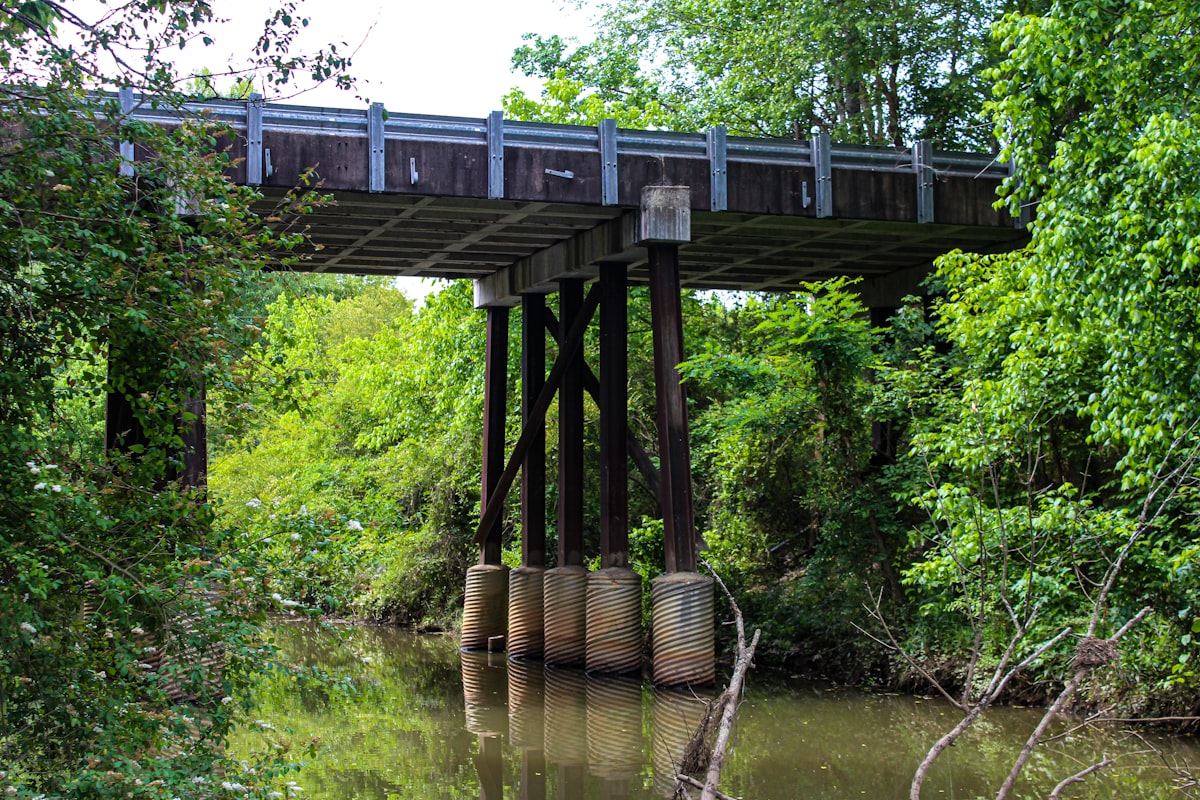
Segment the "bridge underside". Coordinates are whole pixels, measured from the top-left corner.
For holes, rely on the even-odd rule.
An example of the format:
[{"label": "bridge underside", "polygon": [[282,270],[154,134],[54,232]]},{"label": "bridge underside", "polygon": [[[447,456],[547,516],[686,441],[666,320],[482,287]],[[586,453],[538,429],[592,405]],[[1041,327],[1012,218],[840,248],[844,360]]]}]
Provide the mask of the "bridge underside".
[{"label": "bridge underside", "polygon": [[[516,305],[520,292],[552,293],[556,280],[573,277],[595,279],[599,261],[626,263],[631,284],[646,284],[649,280],[647,249],[634,243],[637,210],[611,207],[453,197],[377,195],[345,191],[332,193],[333,201],[293,221],[305,226],[316,248],[305,248],[293,268],[302,271],[478,280],[486,290],[489,304]],[[955,248],[978,252],[1008,251],[1023,238],[1023,232],[1010,226],[989,226],[883,220],[804,217],[694,210],[691,216],[692,240],[678,246],[682,288],[764,291],[795,291],[800,282],[843,276],[861,278],[864,300],[868,306],[894,305],[903,295],[915,292],[937,257]],[[264,213],[279,213],[283,192],[269,189],[261,206]],[[531,274],[524,285],[514,284],[514,275]]]}]

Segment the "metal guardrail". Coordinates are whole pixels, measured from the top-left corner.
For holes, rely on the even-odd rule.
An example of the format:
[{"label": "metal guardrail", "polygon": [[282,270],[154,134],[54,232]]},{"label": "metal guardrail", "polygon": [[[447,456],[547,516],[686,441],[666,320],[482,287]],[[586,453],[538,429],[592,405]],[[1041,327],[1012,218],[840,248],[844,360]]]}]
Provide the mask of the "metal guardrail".
[{"label": "metal guardrail", "polygon": [[[812,205],[817,219],[834,215],[832,188],[834,169],[913,175],[918,223],[935,222],[935,183],[938,177],[960,177],[1002,180],[1011,176],[1010,168],[989,154],[937,151],[925,140],[906,148],[832,143],[826,134],[815,135],[811,141],[728,136],[722,125],[703,133],[618,129],[612,119],[596,127],[541,123],[506,121],[498,111],[484,119],[395,113],[389,115],[378,102],[367,109],[346,109],[264,103],[257,94],[246,101],[215,100],[185,104],[181,109],[159,108],[152,102],[138,102],[127,89],[120,94],[120,107],[134,119],[167,125],[189,118],[207,119],[241,131],[246,139],[246,184],[259,185],[272,174],[270,150],[263,147],[263,132],[288,132],[368,139],[370,154],[368,192],[386,191],[386,140],[471,144],[486,147],[488,160],[488,198],[504,198],[504,152],[506,148],[533,148],[594,154],[600,160],[602,177],[601,204],[618,205],[618,155],[672,157],[707,161],[712,211],[728,209],[728,164],[737,163],[812,168],[814,181],[811,190],[806,179],[799,186],[805,209]],[[410,184],[418,185],[419,171],[416,157],[409,159]],[[132,147],[128,146],[127,168],[132,169]],[[570,180],[570,172],[554,173]],[[1025,219],[1013,221],[1020,228]]]},{"label": "metal guardrail", "polygon": [[[368,110],[347,109],[262,103],[263,130],[305,133],[325,133],[364,138],[368,136]],[[384,120],[384,138],[487,145],[488,119],[394,113],[389,113]],[[600,153],[600,138],[596,127],[508,121],[504,121],[503,139],[505,147],[530,147]],[[705,134],[618,128],[616,138],[618,154],[662,156],[703,159],[708,157]],[[730,136],[727,145],[728,162],[780,165],[814,166],[813,147],[809,141]],[[204,118],[245,131],[248,102],[212,100],[187,104],[181,109],[156,108],[146,102],[134,105],[133,119],[166,123],[189,117]],[[913,149],[833,143],[830,156],[832,168],[894,172],[913,172]],[[999,179],[1009,176],[1007,165],[998,163],[993,155],[935,150],[932,164],[935,174]]]}]

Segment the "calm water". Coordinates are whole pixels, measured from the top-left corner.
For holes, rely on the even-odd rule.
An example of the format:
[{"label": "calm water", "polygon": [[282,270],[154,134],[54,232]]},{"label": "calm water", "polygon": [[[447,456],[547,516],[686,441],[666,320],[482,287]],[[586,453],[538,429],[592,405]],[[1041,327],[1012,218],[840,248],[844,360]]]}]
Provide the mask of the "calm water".
[{"label": "calm water", "polygon": [[[503,655],[459,654],[453,639],[371,627],[326,628],[281,626],[273,635],[290,658],[339,677],[344,689],[321,688],[314,683],[282,678],[261,685],[259,717],[273,728],[241,732],[233,747],[242,754],[270,747],[305,765],[293,778],[313,800],[395,800],[399,798],[551,798],[560,800],[669,798],[673,765],[703,711],[703,695],[656,690],[636,680],[600,679],[575,671],[506,663]],[[738,723],[736,747],[723,772],[722,791],[751,800],[792,800],[796,798],[906,798],[913,770],[933,742],[957,720],[953,708],[933,699],[871,695],[782,682],[751,673]],[[1200,745],[1193,739],[1149,740],[1116,729],[1064,735],[1040,747],[1025,769],[1020,797],[1045,797],[1058,781],[1107,755],[1118,760],[1113,768],[1065,791],[1066,798],[1158,798],[1199,796],[1195,786],[1180,793],[1176,767],[1200,773]],[[1040,714],[1030,709],[996,709],[941,758],[925,786],[924,798],[969,798],[992,795]]]}]

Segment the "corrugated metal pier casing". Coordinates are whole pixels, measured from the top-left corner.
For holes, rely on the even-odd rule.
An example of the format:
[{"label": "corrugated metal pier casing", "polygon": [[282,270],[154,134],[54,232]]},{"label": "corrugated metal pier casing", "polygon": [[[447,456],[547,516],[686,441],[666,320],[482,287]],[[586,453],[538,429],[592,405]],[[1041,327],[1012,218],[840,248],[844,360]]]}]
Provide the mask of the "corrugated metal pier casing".
[{"label": "corrugated metal pier casing", "polygon": [[642,712],[642,689],[640,676],[588,676],[586,694],[587,724],[587,750],[589,771],[592,775],[606,779],[627,779],[635,777],[639,773],[643,759]]},{"label": "corrugated metal pier casing", "polygon": [[541,750],[544,746],[545,705],[544,701],[545,685],[544,667],[538,661],[522,661],[508,663],[508,704],[510,741],[514,746]]},{"label": "corrugated metal pier casing", "polygon": [[484,652],[461,652],[466,728],[470,733],[487,736],[500,736],[508,732],[508,722],[506,710],[507,694],[507,679],[503,656]]},{"label": "corrugated metal pier casing", "polygon": [[611,567],[591,573],[588,577],[587,590],[586,668],[589,672],[622,673],[639,671],[642,663],[641,578],[637,573],[625,568]]},{"label": "corrugated metal pier casing", "polygon": [[465,650],[487,649],[489,637],[505,637],[507,624],[507,599],[509,584],[509,567],[502,565],[474,565],[467,570],[460,647]]},{"label": "corrugated metal pier casing", "polygon": [[545,718],[544,727],[545,751],[547,760],[565,767],[581,767],[587,763],[586,741],[579,733],[587,728],[586,703],[586,676],[580,671],[572,669],[546,669],[545,674]]},{"label": "corrugated metal pier casing", "polygon": [[680,763],[691,739],[703,720],[710,697],[699,695],[690,690],[681,688],[658,689],[654,692],[653,715],[653,783],[656,794],[661,797],[673,797],[676,784],[675,778],[680,772]]},{"label": "corrugated metal pier casing", "polygon": [[692,572],[678,572],[658,577],[652,581],[652,630],[654,683],[662,685],[705,684],[713,682],[715,674],[714,637],[714,598],[712,578]]},{"label": "corrugated metal pier casing", "polygon": [[565,566],[547,570],[543,575],[544,661],[547,665],[584,665],[586,656],[586,607],[588,571],[581,566]]},{"label": "corrugated metal pier casing", "polygon": [[543,656],[544,644],[543,622],[544,618],[544,595],[543,591],[545,568],[525,566],[512,570],[509,575],[507,642],[507,652],[511,659],[538,659]]}]

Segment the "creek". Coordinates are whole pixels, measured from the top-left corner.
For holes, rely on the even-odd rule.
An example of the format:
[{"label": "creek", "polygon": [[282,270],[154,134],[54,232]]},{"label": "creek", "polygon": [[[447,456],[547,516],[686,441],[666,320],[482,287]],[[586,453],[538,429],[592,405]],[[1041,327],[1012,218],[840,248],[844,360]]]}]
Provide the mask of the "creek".
[{"label": "creek", "polygon": [[[333,677],[333,683],[279,676],[264,680],[256,690],[258,724],[237,733],[231,745],[240,756],[270,748],[305,766],[289,776],[310,800],[395,800],[399,798],[520,798],[638,800],[670,797],[676,760],[715,689],[696,692],[659,690],[637,678],[599,678],[573,669],[543,668],[540,664],[507,662],[503,654],[460,653],[453,638],[373,626],[280,624],[270,633],[288,659]],[[723,771],[722,792],[752,800],[780,800],[865,797],[907,799],[912,773],[931,744],[957,721],[957,711],[941,699],[866,693],[751,672],[739,714],[734,749]],[[1018,797],[1046,797],[1057,782],[1106,756],[1116,760],[1111,768],[1067,789],[1063,798],[1161,798],[1197,796],[1196,785],[1179,793],[1181,769],[1200,777],[1200,743],[1189,737],[1157,737],[1113,727],[1072,730],[1068,719],[1035,752],[1018,783]],[[1041,713],[1037,709],[995,708],[939,759],[924,787],[924,798],[991,797]]]}]

